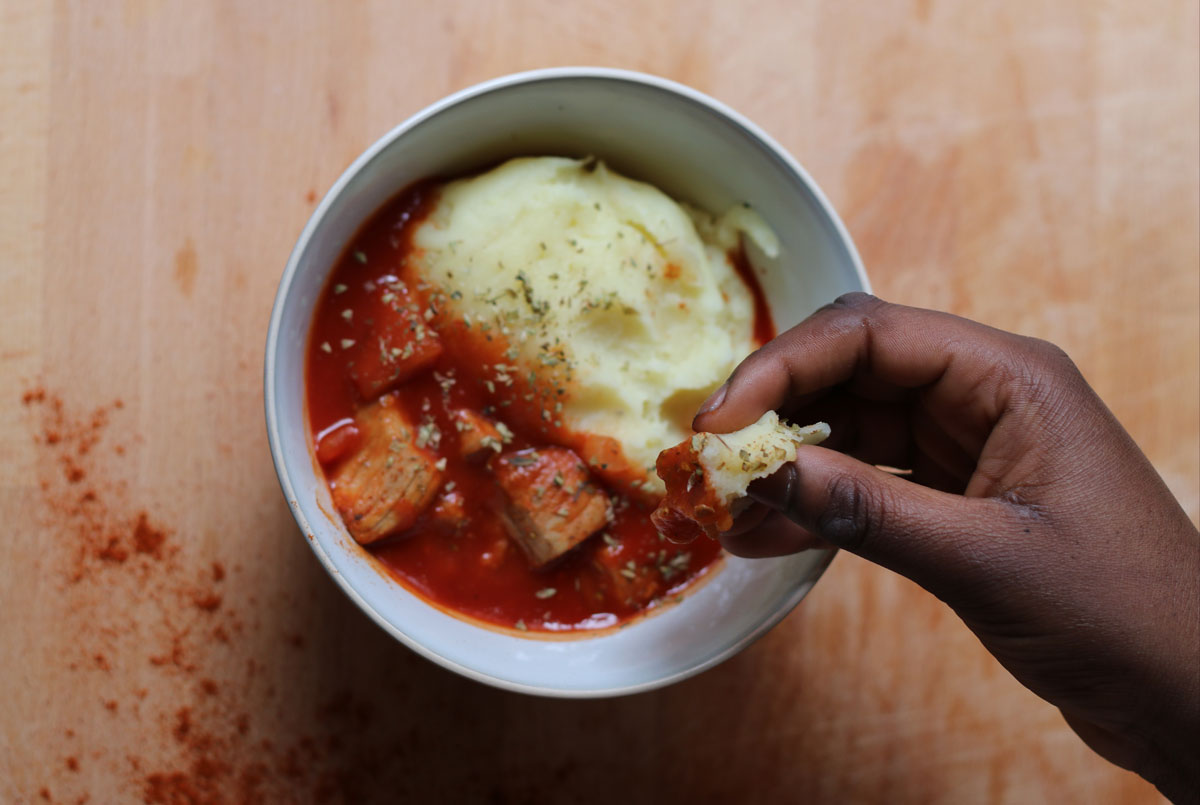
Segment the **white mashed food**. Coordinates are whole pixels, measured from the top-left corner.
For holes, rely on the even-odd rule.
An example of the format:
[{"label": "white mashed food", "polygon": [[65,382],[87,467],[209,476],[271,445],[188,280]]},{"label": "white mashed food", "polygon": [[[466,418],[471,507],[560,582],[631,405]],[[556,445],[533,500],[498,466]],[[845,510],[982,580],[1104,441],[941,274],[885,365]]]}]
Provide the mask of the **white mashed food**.
[{"label": "white mashed food", "polygon": [[646,490],[663,490],[653,468],[658,452],[690,435],[689,421],[700,403],[753,348],[753,298],[726,255],[744,232],[770,257],[779,250],[774,235],[753,210],[739,205],[718,218],[676,202],[653,186],[618,175],[597,161],[545,157],[514,159],[486,173],[446,184],[427,220],[413,233],[418,272],[449,294],[447,313],[506,338],[513,373],[557,374],[566,392],[547,405],[545,417],[574,432],[608,435],[618,441],[628,462],[642,472]]},{"label": "white mashed food", "polygon": [[692,446],[704,471],[706,479],[719,498],[727,507],[745,496],[749,484],[754,480],[772,475],[786,463],[796,460],[797,446],[821,444],[830,434],[830,428],[824,421],[803,427],[781,421],[775,411],[769,410],[754,424],[728,434],[698,433],[692,437]]}]

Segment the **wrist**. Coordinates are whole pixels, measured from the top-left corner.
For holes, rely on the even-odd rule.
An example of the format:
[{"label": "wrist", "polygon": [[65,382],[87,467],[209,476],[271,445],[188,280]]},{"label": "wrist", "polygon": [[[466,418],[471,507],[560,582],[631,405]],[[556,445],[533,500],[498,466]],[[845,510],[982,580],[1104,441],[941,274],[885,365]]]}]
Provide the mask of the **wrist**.
[{"label": "wrist", "polygon": [[1156,786],[1159,791],[1173,803],[1186,803],[1200,800],[1200,757],[1195,750],[1200,743],[1200,732],[1194,723],[1183,735],[1168,729],[1146,739],[1141,752],[1142,761],[1134,771]]}]

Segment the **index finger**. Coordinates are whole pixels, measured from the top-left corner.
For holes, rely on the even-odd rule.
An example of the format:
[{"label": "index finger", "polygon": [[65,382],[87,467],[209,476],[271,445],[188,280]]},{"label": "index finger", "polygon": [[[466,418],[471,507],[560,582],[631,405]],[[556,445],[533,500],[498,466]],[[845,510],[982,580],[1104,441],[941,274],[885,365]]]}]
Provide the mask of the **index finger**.
[{"label": "index finger", "polygon": [[983,414],[994,423],[1005,406],[995,370],[1010,366],[1014,335],[949,314],[887,303],[865,293],[845,294],[746,358],[729,377],[717,405],[706,405],[692,422],[694,430],[725,433],[750,425],[768,410],[777,410],[826,389],[853,380],[908,389],[935,386],[946,377],[956,382],[956,393],[972,395],[971,403],[984,405]]}]

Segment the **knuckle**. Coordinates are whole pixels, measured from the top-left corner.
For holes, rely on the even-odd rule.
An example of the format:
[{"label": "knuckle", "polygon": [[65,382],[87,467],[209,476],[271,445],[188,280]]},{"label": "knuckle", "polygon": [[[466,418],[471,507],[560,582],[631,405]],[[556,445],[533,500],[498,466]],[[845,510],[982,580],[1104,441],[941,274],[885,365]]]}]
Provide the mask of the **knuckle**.
[{"label": "knuckle", "polygon": [[849,312],[865,313],[888,304],[873,295],[859,291],[855,291],[842,294],[830,302],[823,305],[816,310],[814,314]]},{"label": "knuckle", "polygon": [[893,323],[895,306],[868,293],[857,291],[840,295],[832,302],[823,306],[815,313],[813,318],[819,318],[820,326],[829,332],[841,336],[849,336],[865,332],[865,338],[869,342],[874,331],[887,328]]},{"label": "knuckle", "polygon": [[1021,337],[1021,349],[1014,361],[1014,385],[1020,388],[1027,399],[1047,404],[1052,403],[1052,407],[1071,404],[1071,399],[1078,396],[1079,389],[1086,384],[1080,371],[1068,354],[1057,345],[1039,338]]},{"label": "knuckle", "polygon": [[887,504],[878,495],[854,478],[844,475],[839,475],[830,480],[826,492],[826,506],[816,519],[817,530],[823,537],[839,546],[856,553],[870,550],[870,546],[876,542],[885,529]]},{"label": "knuckle", "polygon": [[879,298],[865,292],[856,291],[843,294],[836,298],[830,306],[836,309],[848,310],[858,312],[872,312],[887,305]]},{"label": "knuckle", "polygon": [[1076,365],[1067,353],[1062,348],[1051,342],[1040,338],[1032,337],[1024,337],[1025,345],[1029,353],[1035,357],[1038,363],[1045,367],[1062,371],[1076,371]]}]

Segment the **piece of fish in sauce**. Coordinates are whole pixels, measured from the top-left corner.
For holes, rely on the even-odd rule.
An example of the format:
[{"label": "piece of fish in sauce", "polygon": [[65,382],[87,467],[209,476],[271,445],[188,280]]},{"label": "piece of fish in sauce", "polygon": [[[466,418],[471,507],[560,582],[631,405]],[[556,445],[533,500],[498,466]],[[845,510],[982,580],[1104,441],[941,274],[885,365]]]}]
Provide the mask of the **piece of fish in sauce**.
[{"label": "piece of fish in sauce", "polygon": [[543,566],[564,554],[604,527],[609,522],[611,511],[608,495],[591,482],[587,468],[573,451],[559,446],[516,451],[499,455],[491,463],[491,468],[508,501],[502,520],[512,537],[523,549],[535,567]]},{"label": "piece of fish in sauce", "polygon": [[[506,440],[499,426],[483,415],[468,408],[464,408],[454,411],[454,425],[459,441],[459,454],[469,459],[478,459],[491,456],[501,451]],[[510,441],[513,435],[509,431],[506,435]]]},{"label": "piece of fish in sauce", "polygon": [[432,454],[416,446],[416,429],[396,405],[393,397],[388,395],[358,412],[355,422],[362,435],[361,445],[333,473],[330,483],[333,502],[352,536],[361,544],[368,544],[409,527],[434,499],[441,484],[442,475]]},{"label": "piece of fish in sauce", "polygon": [[602,583],[611,598],[631,607],[641,607],[663,592],[665,586],[661,580],[662,576],[654,567],[638,563],[618,544],[605,544],[593,552],[591,559],[591,565],[598,573]]}]

